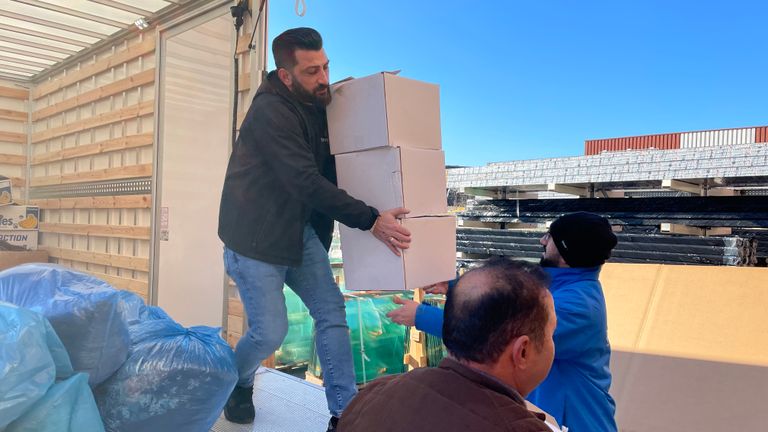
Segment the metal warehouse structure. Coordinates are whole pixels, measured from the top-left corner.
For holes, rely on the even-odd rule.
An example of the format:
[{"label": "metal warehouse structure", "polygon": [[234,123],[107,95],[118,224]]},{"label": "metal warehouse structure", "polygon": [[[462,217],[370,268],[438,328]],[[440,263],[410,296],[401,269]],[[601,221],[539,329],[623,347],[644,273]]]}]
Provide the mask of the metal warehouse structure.
[{"label": "metal warehouse structure", "polygon": [[585,140],[585,154],[592,155],[607,151],[616,151],[650,149],[669,149],[692,148],[753,143],[768,143],[768,126],[726,129],[661,134],[616,138]]},{"label": "metal warehouse structure", "polygon": [[578,196],[624,196],[625,192],[644,190],[674,190],[700,195],[731,195],[762,188],[768,185],[768,145],[734,144],[729,145],[671,150],[629,150],[582,156],[492,163],[478,167],[448,169],[448,187],[469,189],[468,194],[472,194],[511,198],[520,193],[540,191],[558,192]]}]

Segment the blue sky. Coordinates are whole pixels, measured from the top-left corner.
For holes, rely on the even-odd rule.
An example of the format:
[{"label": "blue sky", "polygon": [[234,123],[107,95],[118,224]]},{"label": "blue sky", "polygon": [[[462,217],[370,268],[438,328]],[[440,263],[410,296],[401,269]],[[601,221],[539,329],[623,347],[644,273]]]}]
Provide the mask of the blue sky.
[{"label": "blue sky", "polygon": [[768,124],[768,1],[730,1],[618,0],[608,1],[424,0],[306,0],[306,15],[300,18],[294,11],[294,0],[272,0],[269,13],[270,40],[286,28],[310,26],[321,32],[331,64],[331,80],[368,75],[379,71],[402,69],[401,75],[441,85],[442,138],[448,165],[481,165],[487,162],[578,155],[583,154],[585,139],[761,125]]}]

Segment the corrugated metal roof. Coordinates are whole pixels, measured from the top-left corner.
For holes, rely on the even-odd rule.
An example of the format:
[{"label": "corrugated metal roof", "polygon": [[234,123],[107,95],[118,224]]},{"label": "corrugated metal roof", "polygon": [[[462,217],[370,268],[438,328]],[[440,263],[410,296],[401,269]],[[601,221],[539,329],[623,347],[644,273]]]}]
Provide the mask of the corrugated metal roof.
[{"label": "corrugated metal roof", "polygon": [[154,17],[160,14],[182,7],[191,0],[5,0],[0,3],[0,78],[28,81],[43,73],[57,64],[126,29],[140,30],[135,22],[142,19],[151,23]]}]

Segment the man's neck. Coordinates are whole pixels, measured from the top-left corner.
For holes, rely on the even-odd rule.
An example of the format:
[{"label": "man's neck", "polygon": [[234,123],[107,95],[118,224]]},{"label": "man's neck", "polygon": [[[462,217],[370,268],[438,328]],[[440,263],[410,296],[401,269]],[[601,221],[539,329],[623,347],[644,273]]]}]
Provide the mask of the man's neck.
[{"label": "man's neck", "polygon": [[521,393],[517,386],[513,376],[506,374],[499,368],[497,364],[492,365],[470,361],[459,360],[451,356],[452,359],[461,364],[467,367],[475,370],[497,381],[514,390],[519,394]]}]

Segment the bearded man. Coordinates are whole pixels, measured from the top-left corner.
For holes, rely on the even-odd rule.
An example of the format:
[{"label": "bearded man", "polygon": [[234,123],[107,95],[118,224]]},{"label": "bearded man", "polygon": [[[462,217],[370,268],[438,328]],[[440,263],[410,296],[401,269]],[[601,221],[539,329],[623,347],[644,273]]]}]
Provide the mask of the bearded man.
[{"label": "bearded man", "polygon": [[330,103],[329,64],[319,32],[309,28],[296,28],[285,31],[274,39],[272,47],[276,68],[259,87],[242,125],[228,164],[221,200],[218,233],[224,244],[224,267],[237,285],[247,315],[248,329],[236,346],[235,353],[240,378],[223,412],[229,421],[246,424],[253,422],[255,416],[252,398],[254,375],[260,364],[280,346],[288,330],[288,323],[283,288],[284,283],[297,294],[308,308],[315,324],[317,353],[321,364],[331,418],[328,431],[334,430],[338,417],[357,391],[343,297],[333,277],[327,253],[331,241],[334,219],[352,228],[368,230],[396,254],[410,245],[410,232],[396,221],[409,210],[401,208],[380,211],[353,197],[337,187],[334,158],[330,155],[325,107]]}]

